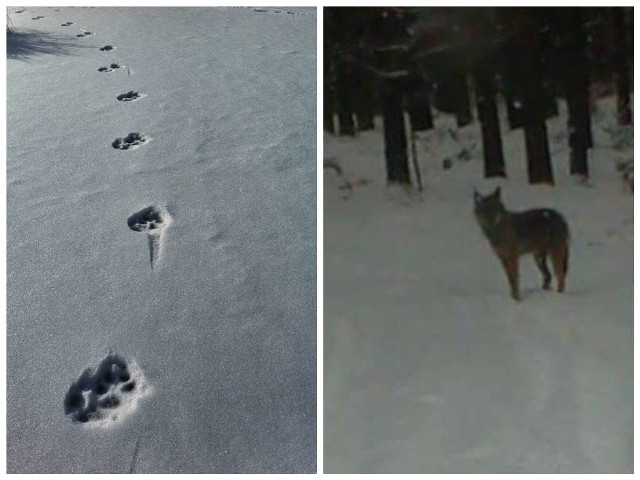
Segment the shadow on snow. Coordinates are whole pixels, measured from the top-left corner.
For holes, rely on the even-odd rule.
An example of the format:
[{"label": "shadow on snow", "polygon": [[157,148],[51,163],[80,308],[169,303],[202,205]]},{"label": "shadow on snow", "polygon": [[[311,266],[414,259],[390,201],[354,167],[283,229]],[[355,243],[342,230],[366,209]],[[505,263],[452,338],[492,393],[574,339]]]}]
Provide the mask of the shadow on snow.
[{"label": "shadow on snow", "polygon": [[7,59],[26,60],[36,55],[48,54],[51,55],[69,55],[73,54],[73,49],[78,48],[89,48],[70,41],[69,37],[58,36],[53,34],[35,30],[25,30],[27,29],[16,30],[12,29],[7,31]]}]

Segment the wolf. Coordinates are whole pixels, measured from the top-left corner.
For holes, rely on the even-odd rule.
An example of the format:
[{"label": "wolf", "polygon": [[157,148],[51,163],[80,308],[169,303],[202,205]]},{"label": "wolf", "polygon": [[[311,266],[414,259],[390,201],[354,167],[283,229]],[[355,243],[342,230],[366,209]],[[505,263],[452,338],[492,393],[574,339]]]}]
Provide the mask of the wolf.
[{"label": "wolf", "polygon": [[555,210],[545,208],[528,210],[520,212],[511,212],[506,209],[501,198],[501,190],[499,186],[493,193],[483,196],[474,190],[474,212],[481,229],[504,268],[511,288],[511,295],[514,300],[520,300],[518,265],[520,256],[531,253],[542,275],[543,281],[542,289],[549,290],[552,277],[547,264],[547,257],[550,256],[557,282],[557,292],[564,292],[569,258],[569,227],[563,216]]}]

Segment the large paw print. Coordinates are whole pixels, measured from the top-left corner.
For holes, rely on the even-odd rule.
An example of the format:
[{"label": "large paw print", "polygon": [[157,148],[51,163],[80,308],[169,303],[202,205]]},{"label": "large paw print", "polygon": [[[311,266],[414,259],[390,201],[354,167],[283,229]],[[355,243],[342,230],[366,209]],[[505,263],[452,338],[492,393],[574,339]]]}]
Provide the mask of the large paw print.
[{"label": "large paw print", "polygon": [[152,233],[153,230],[157,230],[165,226],[165,218],[166,214],[160,210],[154,208],[154,207],[150,207],[129,218],[128,223],[130,228],[135,231],[141,232]]},{"label": "large paw print", "polygon": [[129,361],[118,355],[110,354],[103,360],[95,371],[89,369],[85,370],[78,380],[70,386],[64,400],[64,412],[75,422],[85,424],[89,423],[103,426],[120,419],[135,410],[138,400],[149,393],[150,389],[141,371],[135,362]]},{"label": "large paw print", "polygon": [[133,149],[149,141],[150,137],[146,134],[134,133],[129,133],[125,138],[119,138],[115,139],[112,143],[113,148],[123,150]]},{"label": "large paw print", "polygon": [[148,240],[151,268],[154,269],[158,262],[160,257],[163,244],[163,233],[166,227],[170,224],[172,219],[168,211],[164,208],[150,206],[130,216],[127,221],[129,228],[134,231],[148,234]]}]

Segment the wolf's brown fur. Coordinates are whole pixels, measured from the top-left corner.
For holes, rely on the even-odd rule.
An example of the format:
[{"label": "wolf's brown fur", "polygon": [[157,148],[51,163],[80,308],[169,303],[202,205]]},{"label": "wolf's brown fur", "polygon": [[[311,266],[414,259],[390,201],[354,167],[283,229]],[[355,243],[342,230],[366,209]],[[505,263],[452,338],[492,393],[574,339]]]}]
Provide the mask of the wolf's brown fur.
[{"label": "wolf's brown fur", "polygon": [[509,212],[502,202],[499,187],[491,194],[483,196],[474,191],[474,212],[483,232],[504,267],[511,289],[511,296],[516,300],[520,300],[518,267],[519,257],[529,253],[533,254],[536,263],[542,274],[544,290],[550,288],[551,276],[546,259],[550,256],[557,283],[557,292],[564,292],[565,280],[568,268],[569,248],[569,226],[560,213],[551,209],[536,209],[519,212]]}]

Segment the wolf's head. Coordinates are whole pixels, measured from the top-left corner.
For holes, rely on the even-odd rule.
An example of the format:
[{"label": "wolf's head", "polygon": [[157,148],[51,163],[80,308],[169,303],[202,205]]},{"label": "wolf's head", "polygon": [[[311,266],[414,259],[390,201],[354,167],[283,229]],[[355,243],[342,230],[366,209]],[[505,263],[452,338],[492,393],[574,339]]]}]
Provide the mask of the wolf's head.
[{"label": "wolf's head", "polygon": [[506,212],[504,205],[501,199],[501,190],[498,186],[495,191],[488,195],[484,196],[480,194],[474,189],[474,213],[484,231],[490,230],[497,225]]}]

